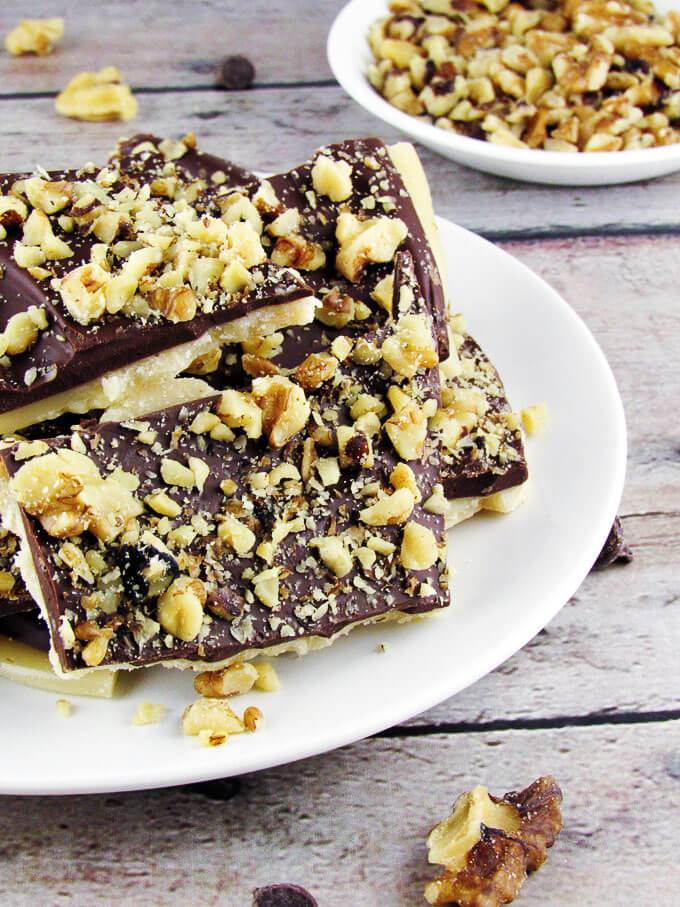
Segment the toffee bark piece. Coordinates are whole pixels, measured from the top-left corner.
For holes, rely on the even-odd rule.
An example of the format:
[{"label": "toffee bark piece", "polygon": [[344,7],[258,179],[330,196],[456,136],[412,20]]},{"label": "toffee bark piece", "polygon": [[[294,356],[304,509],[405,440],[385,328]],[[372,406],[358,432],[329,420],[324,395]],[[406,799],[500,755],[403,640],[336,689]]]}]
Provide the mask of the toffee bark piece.
[{"label": "toffee bark piece", "polygon": [[[444,520],[427,507],[441,470],[438,442],[427,432],[427,415],[435,413],[439,400],[438,350],[429,306],[422,294],[411,255],[401,254],[395,268],[396,319],[343,351],[303,362],[292,376],[269,375],[256,378],[242,391],[233,390],[127,422],[88,426],[68,437],[45,440],[49,452],[23,460],[21,444],[0,453],[9,478],[3,521],[22,537],[30,565],[23,576],[48,619],[58,668],[65,673],[85,667],[141,666],[163,661],[178,665],[221,664],[265,650],[271,653],[320,647],[358,624],[425,613],[448,605]],[[135,568],[140,580],[133,590],[124,576],[131,546],[144,562]]]},{"label": "toffee bark piece", "polygon": [[15,558],[18,551],[19,541],[15,535],[0,527],[0,618],[6,616],[33,609],[35,605],[25,586],[15,562]]},{"label": "toffee bark piece", "polygon": [[313,318],[313,291],[293,268],[267,259],[254,217],[223,218],[223,198],[248,177],[248,173],[197,151],[185,142],[157,142],[144,136],[134,148],[124,143],[107,167],[33,176],[18,174],[0,176],[0,418],[0,432],[6,433],[69,411],[80,412],[107,407],[121,399],[143,394],[144,387],[173,378],[195,359],[227,341],[245,340]]},{"label": "toffee bark piece", "polygon": [[442,405],[432,423],[432,428],[439,436],[442,448],[442,494],[450,503],[447,514],[447,525],[452,526],[482,509],[505,512],[523,501],[524,486],[529,476],[524,450],[520,416],[512,410],[500,375],[479,345],[466,331],[462,316],[451,317],[451,357],[441,365]]},{"label": "toffee bark piece", "polygon": [[359,335],[386,322],[391,313],[391,292],[384,282],[392,276],[396,250],[411,253],[420,290],[433,315],[442,359],[448,354],[443,280],[438,265],[442,261],[427,182],[415,150],[405,143],[389,147],[376,138],[351,140],[321,148],[311,160],[284,174],[278,174],[252,185],[246,192],[258,209],[264,225],[263,243],[273,261],[295,263],[324,304],[315,321],[332,337],[338,333]]}]

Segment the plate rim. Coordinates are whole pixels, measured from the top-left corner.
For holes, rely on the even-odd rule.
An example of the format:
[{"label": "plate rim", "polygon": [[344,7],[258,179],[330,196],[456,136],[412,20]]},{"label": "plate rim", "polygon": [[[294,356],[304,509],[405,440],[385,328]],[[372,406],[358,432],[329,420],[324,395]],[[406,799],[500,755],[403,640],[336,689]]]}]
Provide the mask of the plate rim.
[{"label": "plate rim", "polygon": [[[582,177],[588,174],[606,177],[607,172],[629,169],[643,169],[648,166],[676,163],[680,170],[680,143],[646,149],[592,153],[588,152],[565,153],[540,149],[520,149],[478,140],[454,133],[450,133],[397,109],[381,96],[369,83],[365,73],[357,71],[353,64],[355,58],[338,40],[348,20],[360,16],[360,31],[367,12],[386,4],[386,0],[349,0],[333,20],[326,42],[327,59],[333,75],[344,91],[365,110],[387,124],[413,137],[431,149],[446,148],[488,164],[495,163],[523,166],[539,167],[546,172],[545,177],[550,178],[550,171],[573,167]],[[357,75],[362,77],[356,84],[351,78]],[[372,22],[380,14],[371,12]],[[367,36],[361,31],[361,40],[365,42]],[[603,179],[602,186],[609,180]]]},{"label": "plate rim", "polygon": [[[202,764],[195,762],[183,773],[174,762],[169,769],[146,763],[141,766],[122,763],[117,776],[109,772],[106,779],[88,777],[81,783],[45,783],[35,779],[8,779],[5,773],[0,774],[0,795],[62,795],[121,792],[178,786],[265,770],[316,756],[359,741],[418,715],[467,688],[494,670],[521,649],[550,622],[575,593],[588,574],[606,538],[618,510],[624,485],[627,453],[626,423],[623,405],[613,372],[601,348],[583,320],[552,286],[511,254],[475,233],[438,216],[438,223],[445,233],[467,234],[468,239],[491,249],[494,255],[500,255],[523,279],[550,296],[552,303],[574,326],[595,360],[611,401],[616,430],[611,450],[612,470],[606,505],[600,509],[598,524],[590,536],[590,542],[550,590],[549,603],[533,610],[531,618],[520,622],[516,631],[497,640],[464,673],[464,679],[446,683],[446,673],[438,683],[429,683],[421,692],[392,705],[387,721],[383,711],[377,717],[365,716],[347,729],[338,728],[319,737],[313,745],[295,748],[293,743],[272,753],[254,754],[246,767],[226,758],[215,758]],[[217,757],[219,751],[211,750],[211,754]]]}]

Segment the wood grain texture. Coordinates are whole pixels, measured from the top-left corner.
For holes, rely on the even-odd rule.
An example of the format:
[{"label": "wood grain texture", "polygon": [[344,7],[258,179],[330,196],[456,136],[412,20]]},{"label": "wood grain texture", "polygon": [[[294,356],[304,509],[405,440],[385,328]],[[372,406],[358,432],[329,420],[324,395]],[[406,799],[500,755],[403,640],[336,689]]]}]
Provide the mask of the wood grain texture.
[{"label": "wood grain texture", "polygon": [[41,903],[89,907],[93,904],[178,907],[199,902],[207,907],[248,907],[253,886],[292,880],[314,891],[321,907],[413,907],[422,903],[422,885],[435,873],[427,864],[424,841],[430,827],[446,815],[457,794],[479,782],[499,793],[525,785],[540,773],[552,772],[563,786],[565,828],[544,867],[524,884],[520,903],[529,907],[599,907],[603,904],[671,904],[680,881],[677,853],[676,810],[669,808],[680,796],[679,722],[654,725],[452,735],[402,740],[371,740],[322,757],[207,788],[213,800],[190,788],[128,795],[32,800],[5,798],[0,816],[0,902],[20,907]]},{"label": "wood grain texture", "polygon": [[130,85],[142,88],[213,86],[216,63],[228,54],[246,54],[255,63],[258,84],[301,82],[332,78],[325,57],[325,35],[342,3],[338,0],[270,0],[266,3],[234,0],[176,0],[172,4],[159,0],[131,3],[127,0],[83,2],[79,0],[42,0],[36,8],[5,2],[0,6],[0,36],[4,36],[24,16],[59,16],[65,19],[65,37],[50,57],[13,57],[2,50],[0,54],[0,95],[21,92],[55,92],[78,71],[109,65],[118,65]]},{"label": "wood grain texture", "polygon": [[[176,136],[194,129],[204,149],[225,156],[254,169],[282,170],[302,162],[319,145],[353,136],[376,135],[393,142],[404,136],[367,114],[336,86],[261,89],[242,92],[195,91],[139,94],[140,116],[131,123],[84,123],[57,117],[52,98],[9,98],[0,101],[3,142],[0,160],[1,170],[12,171],[39,163],[48,168],[92,160],[103,161],[119,136],[141,130]],[[496,238],[593,232],[602,229],[631,232],[675,228],[680,225],[677,201],[680,174],[634,186],[572,189],[517,183],[464,168],[420,148],[439,213],[477,232]]]},{"label": "wood grain texture", "polygon": [[[676,416],[680,392],[680,318],[677,305],[680,259],[680,222],[677,203],[680,174],[635,186],[583,189],[530,186],[481,174],[422,151],[439,214],[493,238],[551,283],[585,319],[609,358],[624,397],[630,433],[629,475],[623,505],[625,530],[637,557],[632,565],[591,575],[556,619],[521,652],[475,686],[388,734],[303,763],[210,786],[117,796],[44,799],[0,798],[0,903],[10,905],[184,905],[190,903],[248,907],[254,885],[293,880],[314,891],[322,907],[422,904],[423,882],[433,874],[425,862],[424,836],[459,792],[481,781],[497,792],[524,785],[540,773],[554,772],[564,787],[566,828],[545,869],[527,883],[520,898],[530,907],[600,907],[601,903],[671,904],[680,883],[676,810],[680,781],[680,721],[654,720],[678,712],[677,681],[679,664],[680,442]],[[0,170],[103,160],[120,134],[143,130],[174,136],[194,129],[204,149],[264,171],[294,166],[320,144],[358,135],[400,136],[356,106],[330,79],[325,57],[325,34],[341,0],[190,0],[138,3],[45,0],[33,11],[0,1],[0,33],[4,34],[22,15],[64,15],[68,37],[52,57],[15,59],[0,51]],[[140,115],[133,123],[91,124],[59,119],[52,98],[75,72],[115,63],[138,92]],[[215,63],[227,53],[246,53],[258,67],[255,90],[229,94],[212,88]]]}]

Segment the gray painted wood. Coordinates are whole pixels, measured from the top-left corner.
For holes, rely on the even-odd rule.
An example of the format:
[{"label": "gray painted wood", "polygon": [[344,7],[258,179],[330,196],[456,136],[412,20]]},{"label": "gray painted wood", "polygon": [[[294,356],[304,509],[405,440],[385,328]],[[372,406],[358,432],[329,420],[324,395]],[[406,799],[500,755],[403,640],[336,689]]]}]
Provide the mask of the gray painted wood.
[{"label": "gray painted wood", "polygon": [[131,86],[162,88],[169,86],[212,86],[215,66],[227,54],[245,54],[256,64],[257,84],[306,82],[332,78],[325,58],[325,36],[332,20],[343,4],[337,0],[271,0],[245,3],[238,0],[176,0],[172,3],[154,0],[137,3],[121,0],[84,2],[80,0],[43,0],[33,7],[5,2],[0,9],[0,35],[4,36],[23,17],[61,16],[65,21],[65,37],[49,57],[13,56],[0,52],[0,95],[15,92],[55,91],[78,71],[118,65]]},{"label": "gray painted wood", "polygon": [[[186,789],[107,797],[0,800],[0,902],[8,904],[164,904],[248,905],[254,885],[292,879],[314,890],[322,907],[419,904],[426,877],[424,837],[459,792],[480,781],[499,793],[551,771],[565,789],[565,830],[547,865],[522,891],[523,904],[593,907],[602,903],[670,903],[678,886],[676,810],[680,778],[678,721],[659,720],[677,711],[680,503],[680,444],[676,416],[680,393],[678,296],[680,265],[677,202],[680,175],[630,187],[576,190],[524,185],[472,172],[424,151],[423,155],[439,213],[482,233],[507,240],[505,247],[551,283],[582,315],[605,350],[622,390],[630,431],[629,475],[623,503],[624,524],[637,558],[633,564],[592,575],[548,628],[504,666],[471,688],[392,733],[316,759],[242,779],[235,797],[225,803]],[[377,134],[394,141],[398,135],[359,109],[330,80],[325,58],[325,32],[340,3],[335,0],[252,0],[247,4],[214,0],[139,3],[44,0],[29,14],[65,15],[68,37],[52,57],[13,59],[0,51],[1,170],[104,159],[120,134],[141,130],[176,135],[194,129],[205,149],[262,170],[292,167],[320,144],[354,135]],[[131,124],[86,124],[56,118],[52,97],[76,71],[115,63],[138,92],[141,116]],[[257,65],[257,89],[230,94],[212,88],[214,65],[223,54],[246,52]],[[14,4],[0,4],[0,31],[3,35],[19,16]],[[565,235],[604,232],[611,235],[564,239]],[[226,799],[233,782],[216,789]]]},{"label": "gray painted wood", "polygon": [[[391,142],[404,137],[365,112],[336,86],[259,89],[243,92],[194,91],[138,94],[140,114],[132,123],[82,123],[56,116],[53,98],[0,98],[0,117],[3,124],[2,169],[13,170],[39,163],[46,167],[60,167],[76,160],[103,160],[120,135],[142,130],[175,136],[194,129],[205,149],[261,170],[287,169],[306,159],[317,146],[352,136],[377,135]],[[677,202],[680,174],[633,186],[581,189],[546,187],[519,183],[475,172],[421,149],[439,213],[485,235],[567,234],[604,229],[634,231],[677,227],[680,222]]]},{"label": "gray painted wood", "polygon": [[[680,882],[677,854],[677,804],[680,793],[679,722],[666,724],[431,736],[413,739],[368,741],[325,756],[242,779],[232,799],[222,802],[186,789],[115,796],[23,800],[7,797],[0,812],[0,901],[21,907],[42,903],[88,907],[92,904],[177,907],[198,903],[213,907],[249,907],[252,888],[261,884],[293,880],[314,892],[321,907],[412,907],[425,903],[421,895],[425,881],[435,875],[426,862],[425,839],[430,827],[446,815],[455,796],[479,782],[499,793],[525,785],[541,773],[553,773],[563,786],[565,827],[545,866],[525,883],[518,903],[538,907],[601,907],[601,903],[671,905]],[[228,797],[235,791],[233,781],[213,789],[213,795]]]}]

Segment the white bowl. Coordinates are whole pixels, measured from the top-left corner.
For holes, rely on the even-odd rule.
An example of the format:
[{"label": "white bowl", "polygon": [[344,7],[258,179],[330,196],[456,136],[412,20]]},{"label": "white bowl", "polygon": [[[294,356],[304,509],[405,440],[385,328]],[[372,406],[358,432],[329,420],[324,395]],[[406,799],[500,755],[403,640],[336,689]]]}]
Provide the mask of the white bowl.
[{"label": "white bowl", "polygon": [[[519,149],[474,139],[448,132],[396,109],[371,86],[366,75],[372,56],[367,40],[368,28],[376,20],[387,15],[387,0],[351,0],[338,15],[329,34],[327,49],[329,63],[338,82],[355,101],[375,116],[440,154],[462,164],[487,172],[529,182],[578,186],[601,185],[624,183],[662,176],[680,169],[680,144],[634,151],[587,153],[569,153]],[[662,12],[673,7],[673,0],[661,0],[656,5]]]}]

